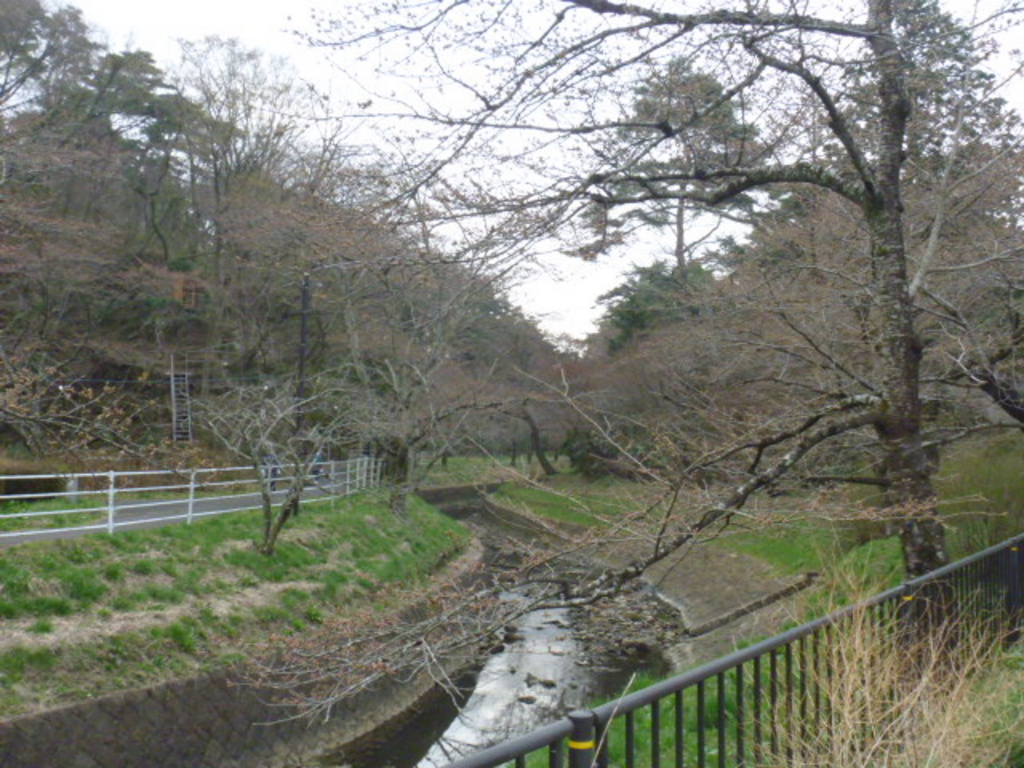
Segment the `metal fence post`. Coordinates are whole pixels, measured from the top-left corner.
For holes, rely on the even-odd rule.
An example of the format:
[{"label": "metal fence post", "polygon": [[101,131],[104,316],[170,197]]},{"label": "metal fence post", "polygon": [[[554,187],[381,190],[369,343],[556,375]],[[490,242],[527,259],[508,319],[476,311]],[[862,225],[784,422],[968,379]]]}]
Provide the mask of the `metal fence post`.
[{"label": "metal fence post", "polygon": [[1024,548],[1021,540],[1016,540],[1010,547],[1006,558],[1009,563],[1008,572],[1004,572],[1003,577],[1005,581],[1008,628],[1008,641],[1012,643],[1016,642],[1020,639],[1022,614],[1024,610]]},{"label": "metal fence post", "polygon": [[569,768],[591,768],[594,762],[595,746],[595,738],[594,715],[589,711],[572,711],[568,716],[572,723],[572,732],[569,737],[568,743],[569,751]]},{"label": "metal fence post", "polygon": [[189,525],[193,520],[194,507],[196,487],[196,471],[192,470],[190,473],[189,486],[189,494],[187,506],[187,517],[186,521]]},{"label": "metal fence post", "polygon": [[107,532],[112,535],[115,531],[116,525],[116,472],[112,470],[108,472],[108,498],[107,521]]},{"label": "metal fence post", "polygon": [[909,644],[919,635],[920,602],[918,594],[904,584],[904,591],[897,604],[895,614],[897,635],[901,641]]}]

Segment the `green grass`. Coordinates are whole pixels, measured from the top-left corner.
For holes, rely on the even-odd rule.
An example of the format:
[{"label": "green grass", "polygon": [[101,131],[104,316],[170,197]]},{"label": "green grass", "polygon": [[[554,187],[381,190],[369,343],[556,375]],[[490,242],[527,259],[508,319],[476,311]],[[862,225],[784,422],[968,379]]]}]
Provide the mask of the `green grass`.
[{"label": "green grass", "polygon": [[739,524],[730,527],[715,541],[715,545],[757,558],[769,564],[782,574],[795,575],[811,572],[823,572],[843,551],[846,539],[845,530],[821,519],[795,514],[791,516],[779,516],[766,525],[752,529]]},{"label": "green grass", "polygon": [[[945,454],[935,483],[939,496],[939,509],[947,529],[947,543],[951,560],[961,558],[1024,532],[1024,435],[1016,432],[987,436],[964,442]],[[902,572],[898,540],[895,536],[884,537],[884,523],[869,520],[834,523],[822,517],[807,516],[757,530],[735,534],[727,532],[720,540],[723,545],[766,561],[785,573],[828,571],[830,565],[848,556],[852,558],[850,574],[857,573],[857,583],[868,590],[872,584],[879,590],[900,582]],[[848,497],[851,505],[871,506],[879,503],[878,497],[859,488],[850,490]],[[858,546],[870,542],[878,542],[873,548]]]},{"label": "green grass", "polygon": [[635,511],[643,505],[643,501],[630,501],[640,498],[639,486],[622,480],[607,478],[589,481],[575,474],[566,474],[548,478],[542,487],[505,483],[492,495],[495,501],[513,508],[524,507],[534,514],[558,522],[590,527],[603,527],[623,514]]},{"label": "green grass", "polygon": [[[791,497],[769,505],[768,517],[752,526],[739,516],[713,543],[769,563],[779,574],[796,575],[808,572],[830,573],[838,568],[851,575],[846,584],[827,583],[832,591],[864,594],[888,588],[902,580],[902,568],[898,537],[885,535],[885,523],[871,519],[835,521],[822,514],[785,511],[781,504],[798,509],[804,500]],[[1024,531],[1024,435],[1017,431],[979,437],[958,445],[945,454],[935,483],[940,496],[939,508],[947,528],[948,549],[951,559],[958,559]],[[642,505],[643,487],[623,480],[603,479],[592,483],[572,474],[552,478],[542,487],[527,487],[507,483],[494,495],[497,501],[514,506],[521,505],[548,519],[585,526],[597,526],[628,509],[631,494],[638,498],[633,507]],[[848,506],[870,507],[880,503],[876,493],[864,486],[850,486],[845,497]]]},{"label": "green grass", "polygon": [[507,470],[512,469],[506,457],[470,456],[456,456],[449,459],[445,466],[438,460],[428,471],[425,480],[425,485],[442,487],[491,482],[507,477]]},{"label": "green grass", "polygon": [[[145,630],[125,632],[84,643],[72,639],[40,656],[9,648],[8,672],[0,661],[0,718],[75,698],[87,688],[92,695],[235,659],[250,645],[272,634],[302,631],[396,583],[413,586],[466,544],[468,532],[417,498],[410,499],[407,518],[391,515],[384,494],[372,493],[339,500],[306,503],[298,519],[284,531],[275,556],[259,555],[253,543],[263,529],[259,512],[243,512],[153,530],[91,535],[70,541],[33,542],[6,549],[0,559],[0,619],[33,634],[53,636],[56,617],[80,617],[119,624],[126,613],[146,622]],[[211,608],[212,601],[233,606],[229,616],[217,616]],[[240,600],[248,587],[262,595],[257,601]]]},{"label": "green grass", "polygon": [[983,549],[1024,531],[1024,435],[1017,431],[970,440],[959,445],[944,455],[937,483],[941,501],[941,510],[948,527],[950,554],[955,559]]},{"label": "green grass", "polygon": [[52,621],[45,619],[38,619],[29,629],[29,631],[38,634],[46,634],[53,631],[53,626]]},{"label": "green grass", "polygon": [[[206,590],[231,590],[233,582],[255,585],[307,579],[311,577],[326,585],[343,583],[350,578],[353,563],[362,563],[364,574],[384,582],[414,577],[423,572],[422,561],[431,562],[463,540],[464,534],[444,518],[434,515],[430,525],[418,525],[429,513],[419,500],[411,501],[411,521],[395,521],[378,496],[363,502],[318,502],[309,504],[294,526],[287,528],[273,557],[262,556],[251,543],[260,530],[261,518],[258,513],[238,513],[185,525],[175,525],[151,531],[99,534],[70,541],[28,543],[6,550],[0,565],[0,615],[11,618],[79,613],[101,604],[160,602],[175,603]],[[336,549],[344,548],[351,556],[342,562],[333,562]],[[215,578],[218,573],[230,574],[229,580]],[[330,573],[334,568],[342,571],[340,579]],[[169,578],[174,586],[162,583]]]},{"label": "green grass", "polygon": [[[514,477],[538,477],[542,472],[536,459],[527,463],[521,455],[514,464],[507,455],[499,456],[484,456],[452,456],[444,467],[439,460],[428,470],[423,485],[440,487],[445,486],[468,485],[507,481]],[[554,467],[560,472],[570,472],[568,459],[564,457],[549,457]]]},{"label": "green grass", "polygon": [[19,646],[0,654],[0,687],[21,682],[27,674],[33,672],[49,673],[57,664],[57,655],[49,649],[32,649]]}]

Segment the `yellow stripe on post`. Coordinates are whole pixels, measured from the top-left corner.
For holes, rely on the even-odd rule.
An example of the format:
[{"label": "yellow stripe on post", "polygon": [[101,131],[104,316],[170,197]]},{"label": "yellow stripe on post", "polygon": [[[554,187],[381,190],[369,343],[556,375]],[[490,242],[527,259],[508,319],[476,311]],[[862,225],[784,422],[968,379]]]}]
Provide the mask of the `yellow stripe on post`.
[{"label": "yellow stripe on post", "polygon": [[592,711],[576,710],[567,715],[572,724],[571,732],[567,734],[568,756],[568,768],[593,768],[595,752],[595,744],[597,735],[595,729],[595,717]]}]

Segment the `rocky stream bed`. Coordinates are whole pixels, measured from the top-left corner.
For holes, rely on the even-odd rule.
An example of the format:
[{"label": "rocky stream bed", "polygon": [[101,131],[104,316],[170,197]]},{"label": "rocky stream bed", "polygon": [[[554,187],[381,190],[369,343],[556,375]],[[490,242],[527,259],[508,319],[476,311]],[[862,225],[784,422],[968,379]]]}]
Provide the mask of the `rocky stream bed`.
[{"label": "rocky stream bed", "polygon": [[[582,608],[539,611],[506,628],[503,639],[482,660],[482,666],[459,681],[465,692],[460,698],[440,690],[416,703],[402,716],[361,740],[325,757],[318,765],[360,768],[436,768],[459,756],[551,721],[598,698],[625,694],[636,687],[635,673],[647,671],[662,675],[676,672],[733,650],[741,639],[773,632],[790,614],[784,602],[773,599],[794,589],[760,563],[716,548],[706,547],[688,553],[686,560],[668,560],[615,597]],[[488,552],[485,558],[491,568],[515,570],[536,546],[519,521],[513,526],[498,524],[474,503],[460,508],[456,514],[474,530]],[[605,566],[630,556],[628,551],[610,552]],[[596,563],[579,564],[582,572]]]}]

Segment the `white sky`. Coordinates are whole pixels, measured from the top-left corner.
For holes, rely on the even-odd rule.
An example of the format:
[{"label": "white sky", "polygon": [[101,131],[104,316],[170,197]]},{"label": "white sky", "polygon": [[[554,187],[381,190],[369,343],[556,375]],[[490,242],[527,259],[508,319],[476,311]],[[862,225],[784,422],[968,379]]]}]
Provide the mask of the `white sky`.
[{"label": "white sky", "polygon": [[[337,66],[330,63],[331,52],[308,48],[293,33],[294,29],[312,31],[311,11],[337,12],[341,8],[355,5],[360,0],[176,0],[172,2],[146,2],[142,0],[51,0],[57,4],[71,4],[81,9],[85,18],[113,49],[138,48],[152,52],[158,64],[168,69],[178,61],[178,39],[195,40],[211,35],[238,38],[244,45],[288,58],[302,76],[321,82]],[[657,258],[670,258],[667,249],[657,245],[634,247],[632,257],[607,257],[588,263],[553,253],[544,256],[544,269],[525,274],[511,291],[511,298],[538,320],[546,332],[581,338],[591,331],[601,309],[594,305],[597,297],[617,286],[634,262],[648,264]],[[947,4],[959,9],[967,17],[974,0],[947,0]]]},{"label": "white sky", "polygon": [[[112,49],[138,48],[151,52],[160,66],[168,68],[178,61],[178,39],[195,40],[211,35],[239,38],[245,46],[288,58],[302,76],[320,81],[333,67],[326,59],[331,53],[306,47],[291,31],[297,29],[312,30],[311,13],[313,9],[331,10],[354,0],[179,0],[172,3],[154,3],[137,0],[69,0],[66,4],[81,8],[85,19]],[[570,257],[549,254],[544,256],[544,268],[524,272],[509,295],[550,334],[582,338],[594,329],[594,323],[601,311],[595,304],[597,298],[622,282],[622,275],[633,265],[629,258],[604,258],[596,262],[585,263]],[[668,256],[647,251],[638,255],[640,263],[648,263],[658,256]]]}]

